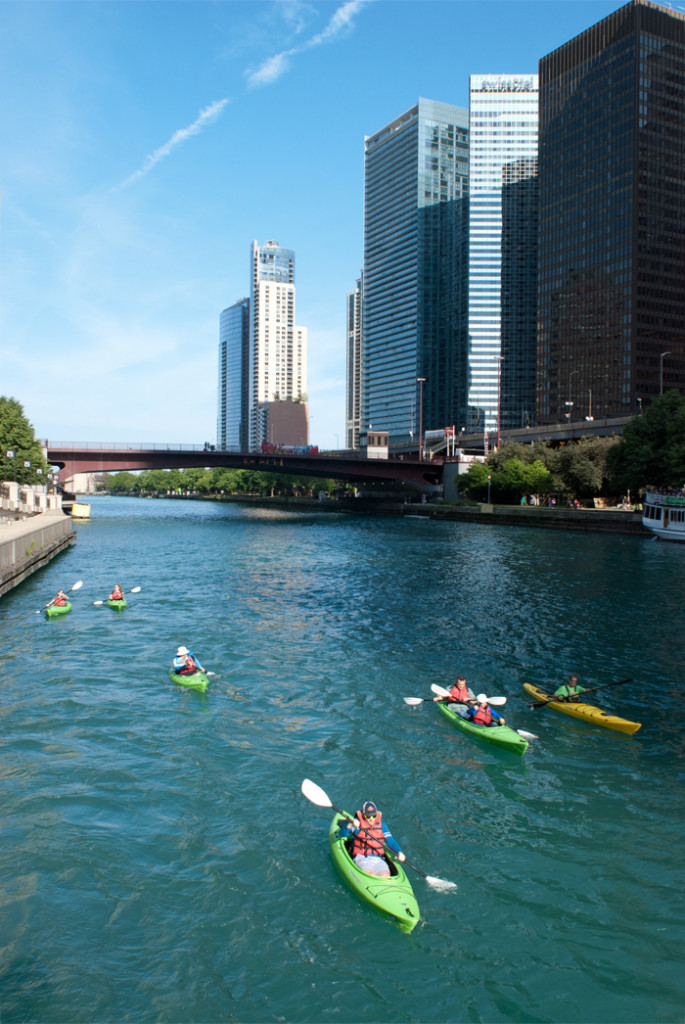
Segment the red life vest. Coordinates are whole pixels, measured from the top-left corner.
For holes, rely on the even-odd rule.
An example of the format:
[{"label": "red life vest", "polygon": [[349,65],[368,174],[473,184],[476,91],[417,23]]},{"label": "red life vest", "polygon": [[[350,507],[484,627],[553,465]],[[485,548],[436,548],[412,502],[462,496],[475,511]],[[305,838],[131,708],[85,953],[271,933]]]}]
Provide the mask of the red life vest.
[{"label": "red life vest", "polygon": [[475,724],[490,725],[492,721],[492,715],[490,707],[488,705],[485,709],[479,708],[473,716],[472,720]]},{"label": "red life vest", "polygon": [[198,671],[196,662],[194,660],[190,655],[185,655],[185,663],[183,667],[178,670],[177,674],[193,674]]},{"label": "red life vest", "polygon": [[467,687],[458,687],[455,683],[450,690],[450,696],[455,700],[461,702],[466,702],[471,700]]},{"label": "red life vest", "polygon": [[360,854],[366,856],[384,856],[384,851],[382,821],[382,813],[378,812],[374,821],[370,821],[364,817],[362,813],[358,811],[355,816],[360,823],[362,830],[359,834],[353,837],[352,857]]},{"label": "red life vest", "polygon": [[67,602],[67,597],[57,597],[54,602],[54,606],[61,607],[66,606]]}]

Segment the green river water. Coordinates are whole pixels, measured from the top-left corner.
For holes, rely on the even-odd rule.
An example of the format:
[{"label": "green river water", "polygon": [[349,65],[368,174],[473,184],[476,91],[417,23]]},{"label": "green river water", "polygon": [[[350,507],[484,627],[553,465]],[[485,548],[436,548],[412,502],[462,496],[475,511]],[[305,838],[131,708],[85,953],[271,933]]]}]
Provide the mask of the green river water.
[{"label": "green river water", "polygon": [[[72,548],[0,602],[1,781],[0,1022],[22,1022],[595,1022],[683,1022],[683,641],[685,548],[636,537],[266,510],[204,502],[96,498]],[[423,871],[458,883],[452,892],[436,891],[409,869],[423,919],[407,936],[352,896],[335,873],[326,842],[331,812],[313,807],[299,792],[304,776],[320,784],[340,808],[375,799],[411,862]],[[538,735],[522,759],[456,732],[431,703],[408,708],[402,696],[430,696],[430,683],[451,683],[459,670],[478,691],[507,695],[506,721]],[[644,725],[632,738],[547,710],[529,711],[521,683],[562,681],[573,669],[587,687],[631,676],[634,682],[597,694],[597,704]],[[215,675],[205,696],[171,684],[167,666],[179,643],[192,648]],[[71,614],[49,622],[36,609],[81,578]],[[95,605],[115,584],[142,588],[122,614]]]}]

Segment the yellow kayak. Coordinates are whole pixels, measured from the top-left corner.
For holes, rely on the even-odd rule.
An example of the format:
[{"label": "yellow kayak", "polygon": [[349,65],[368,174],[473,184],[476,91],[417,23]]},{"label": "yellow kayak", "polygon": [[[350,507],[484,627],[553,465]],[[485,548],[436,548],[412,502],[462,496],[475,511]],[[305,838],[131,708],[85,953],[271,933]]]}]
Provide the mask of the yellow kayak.
[{"label": "yellow kayak", "polygon": [[607,728],[629,734],[633,734],[641,727],[641,723],[633,722],[614,715],[609,714],[598,707],[590,704],[579,702],[570,702],[554,700],[553,695],[549,694],[530,683],[523,683],[523,689],[538,701],[547,700],[549,706],[554,709],[576,718],[582,719]]}]

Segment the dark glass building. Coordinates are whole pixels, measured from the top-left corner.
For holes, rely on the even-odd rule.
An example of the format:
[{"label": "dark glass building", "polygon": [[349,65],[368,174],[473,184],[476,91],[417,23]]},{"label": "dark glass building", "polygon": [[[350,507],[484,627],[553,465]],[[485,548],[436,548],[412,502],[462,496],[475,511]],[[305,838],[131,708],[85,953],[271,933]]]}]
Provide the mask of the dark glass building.
[{"label": "dark glass building", "polygon": [[646,0],[632,1],[541,60],[539,67],[540,106],[537,421],[558,422],[566,418],[634,415],[644,402],[673,387],[685,391],[685,16]]},{"label": "dark glass building", "polygon": [[420,420],[424,430],[464,425],[468,398],[468,110],[420,98],[417,105],[365,140],[365,182],[362,348],[362,430],[388,431],[391,442],[418,442]]}]

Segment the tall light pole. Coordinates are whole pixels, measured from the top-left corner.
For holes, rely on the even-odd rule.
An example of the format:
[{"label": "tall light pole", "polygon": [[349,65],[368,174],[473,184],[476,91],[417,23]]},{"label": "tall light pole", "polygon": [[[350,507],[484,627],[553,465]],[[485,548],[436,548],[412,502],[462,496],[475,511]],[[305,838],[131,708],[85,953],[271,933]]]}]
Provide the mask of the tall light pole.
[{"label": "tall light pole", "polygon": [[415,378],[419,384],[419,460],[423,460],[423,385],[425,382],[426,378],[420,377]]},{"label": "tall light pole", "polygon": [[660,387],[659,394],[662,395],[663,393],[663,361],[665,356],[666,356],[672,353],[669,350],[660,354]]}]

